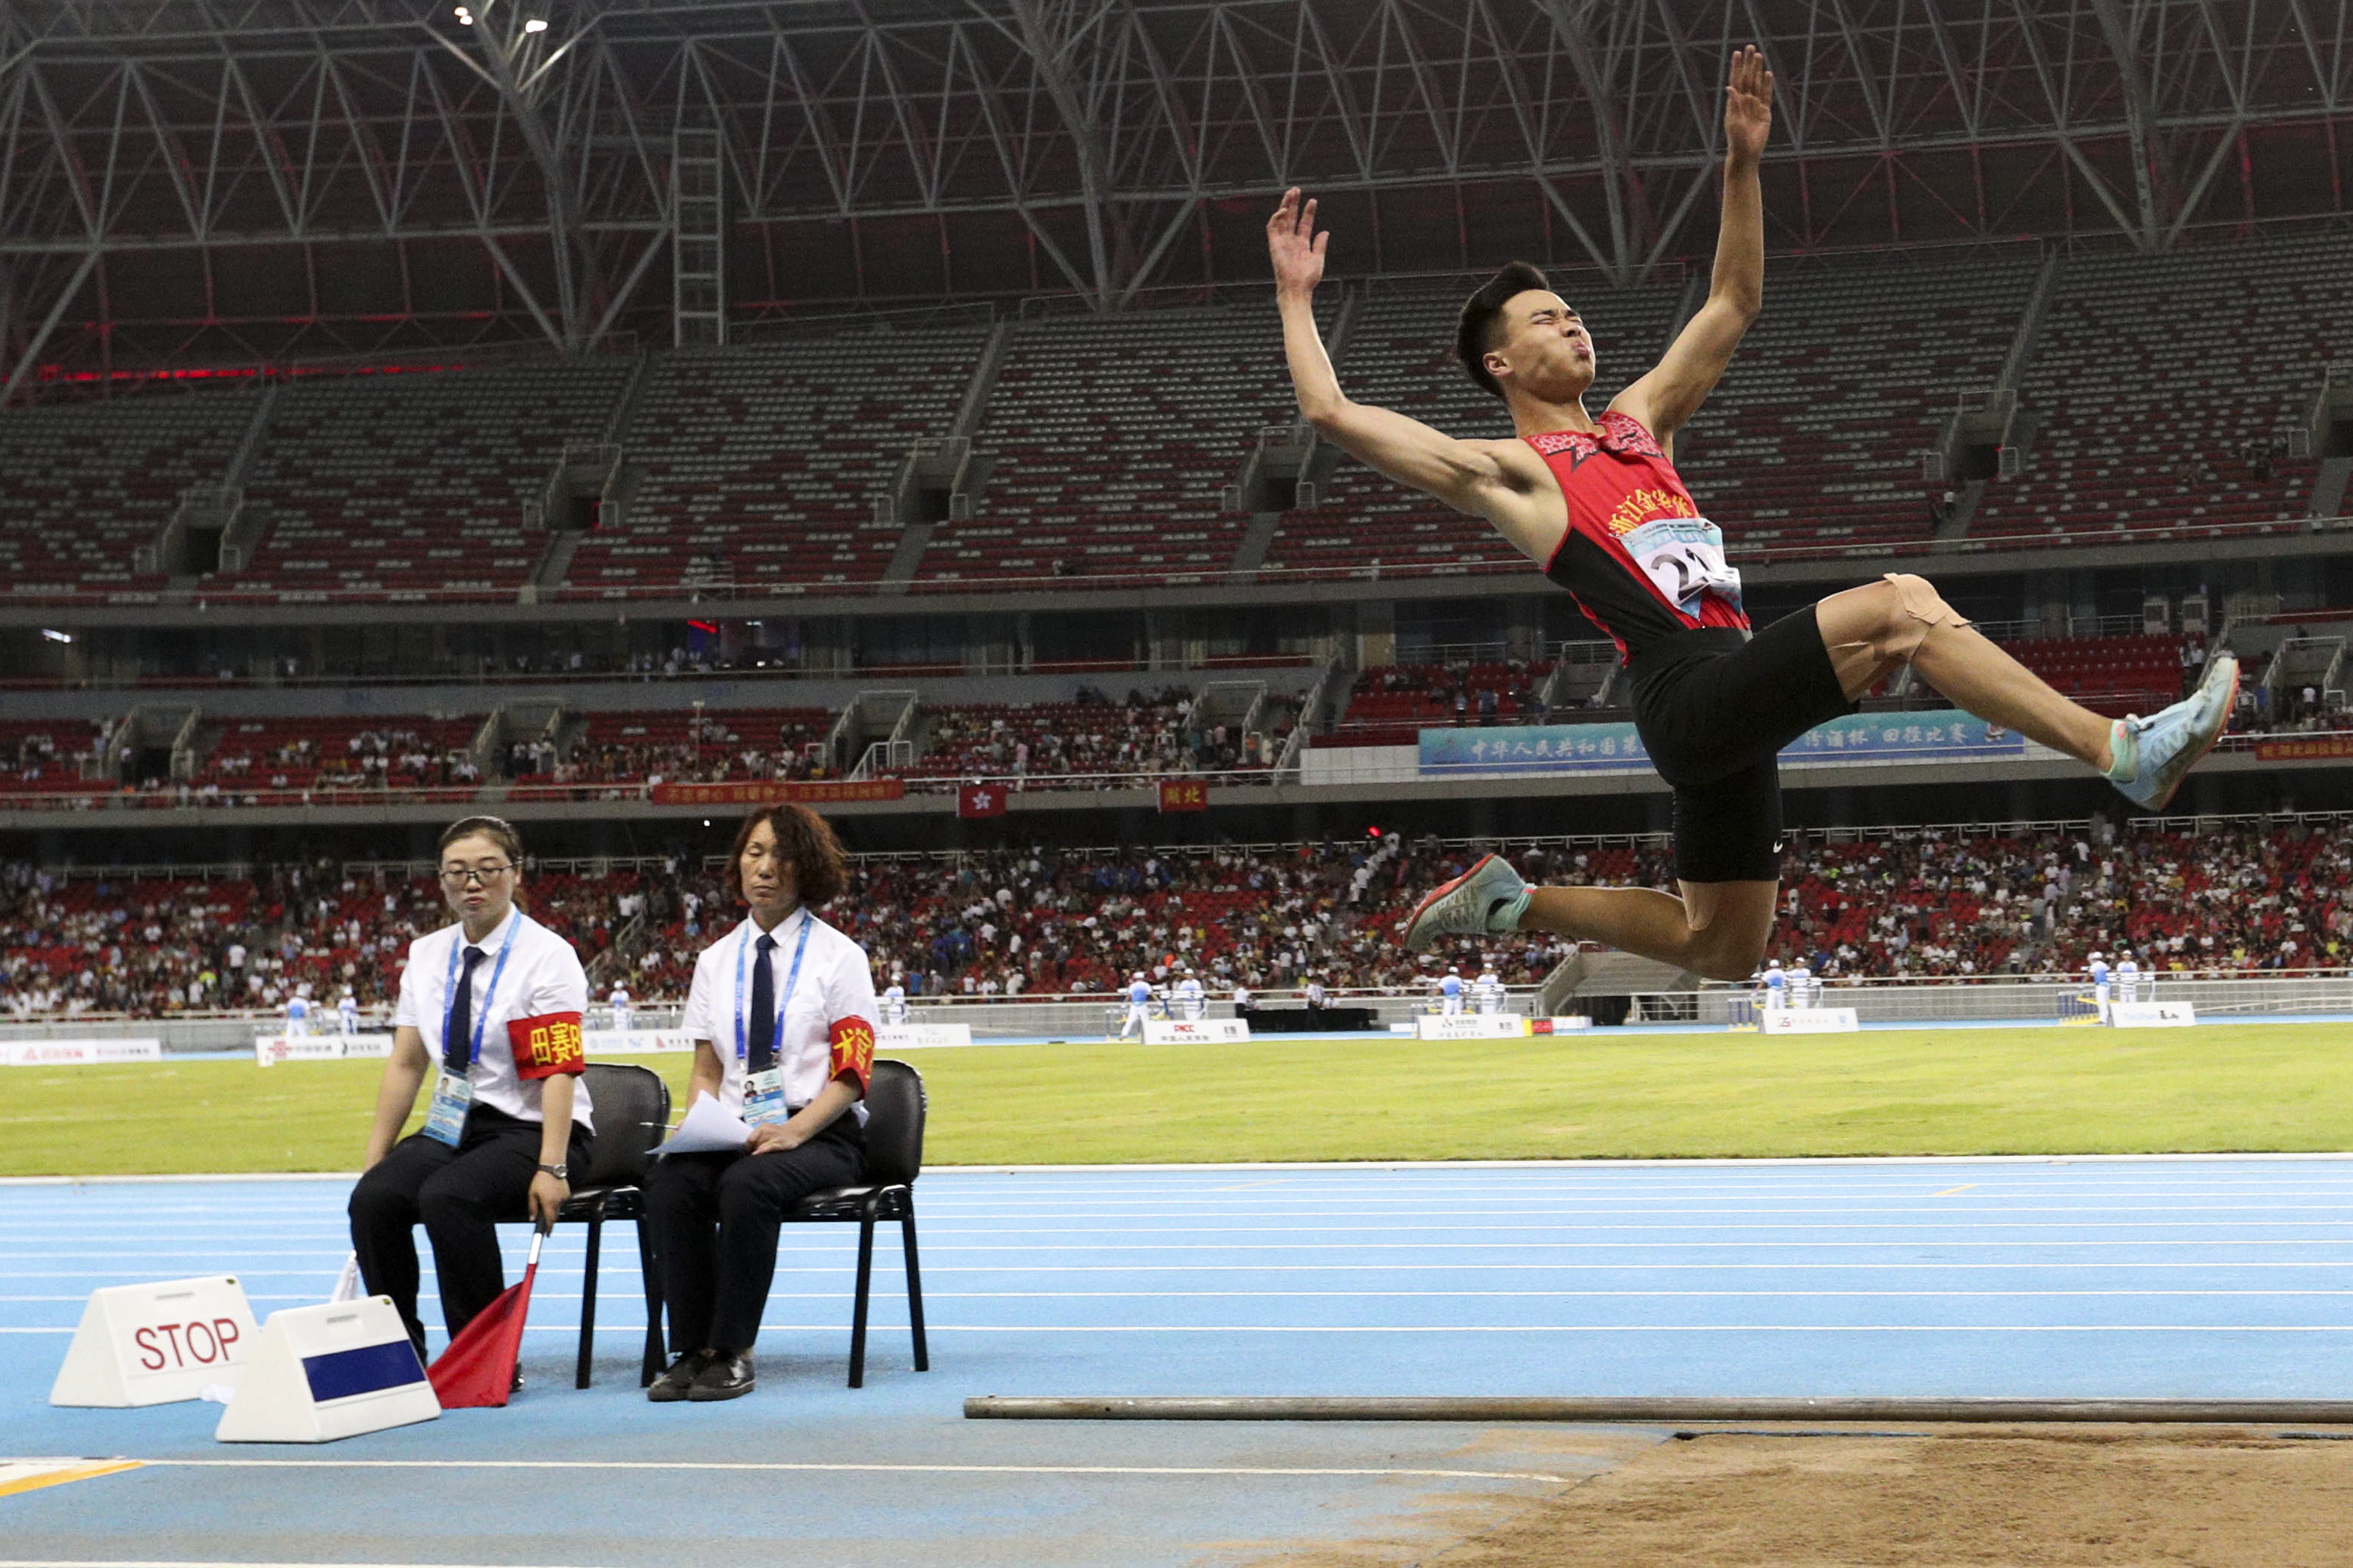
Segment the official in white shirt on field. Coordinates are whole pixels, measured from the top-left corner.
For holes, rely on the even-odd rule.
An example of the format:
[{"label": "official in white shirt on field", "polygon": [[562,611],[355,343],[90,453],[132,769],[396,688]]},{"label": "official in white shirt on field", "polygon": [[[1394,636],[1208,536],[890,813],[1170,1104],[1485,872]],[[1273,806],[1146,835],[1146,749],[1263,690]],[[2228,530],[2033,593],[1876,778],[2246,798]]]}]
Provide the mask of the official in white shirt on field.
[{"label": "official in white shirt on field", "polygon": [[729,861],[729,879],[749,910],[749,917],[702,952],[698,960],[681,1027],[696,1042],[689,1098],[708,1093],[753,1126],[744,1151],[664,1156],[647,1178],[646,1198],[676,1360],[648,1391],[654,1402],[729,1400],[751,1392],[756,1382],[751,1354],[774,1275],[782,1215],[810,1193],[858,1183],[863,1172],[865,1108],[878,1009],[866,952],[815,912],[839,894],[848,879],[846,858],[828,825],[805,806],[786,804],[755,809],[739,831]]},{"label": "official in white shirt on field", "polygon": [[1118,1038],[1124,1040],[1127,1038],[1131,1030],[1141,1032],[1142,1027],[1148,1020],[1149,1009],[1153,995],[1152,987],[1142,972],[1134,974],[1127,989],[1127,1009]]},{"label": "official in white shirt on field", "polygon": [[[586,976],[572,945],[516,907],[522,858],[521,837],[501,818],[464,818],[443,833],[440,848],[441,890],[459,921],[411,942],[394,1020],[396,1042],[383,1076],[361,1176],[349,1202],[352,1237],[366,1291],[390,1297],[423,1357],[426,1334],[415,1310],[420,1274],[412,1227],[422,1221],[433,1249],[446,1328],[452,1336],[505,1289],[496,1223],[530,1218],[552,1223],[587,1159],[593,1133],[581,1031],[588,996]],[[428,1076],[434,1086],[425,1129],[395,1142]]]},{"label": "official in white shirt on field", "polygon": [[347,1037],[358,1034],[359,1008],[355,995],[352,989],[346,986],[337,1005],[341,1033]]},{"label": "official in white shirt on field", "polygon": [[608,993],[608,1007],[612,1030],[618,1034],[626,1034],[631,1029],[631,996],[625,984],[616,984]]}]

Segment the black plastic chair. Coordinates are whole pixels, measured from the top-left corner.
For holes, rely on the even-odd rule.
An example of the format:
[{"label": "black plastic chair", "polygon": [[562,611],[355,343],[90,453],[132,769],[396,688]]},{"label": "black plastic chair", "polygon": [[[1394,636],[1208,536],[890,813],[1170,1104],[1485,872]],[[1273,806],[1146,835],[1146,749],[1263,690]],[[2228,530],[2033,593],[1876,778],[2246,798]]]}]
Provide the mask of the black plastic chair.
[{"label": "black plastic chair", "polygon": [[812,1194],[785,1215],[787,1222],[858,1222],[860,1227],[848,1386],[857,1389],[862,1383],[875,1225],[879,1220],[898,1219],[902,1227],[915,1371],[928,1371],[912,1185],[920,1173],[927,1101],[919,1073],[908,1064],[892,1058],[873,1061],[865,1103],[870,1113],[865,1131],[866,1183]]},{"label": "black plastic chair", "polygon": [[587,1225],[575,1388],[590,1387],[602,1230],[607,1219],[635,1221],[647,1306],[647,1329],[641,1365],[641,1386],[649,1385],[662,1369],[661,1309],[657,1262],[648,1225],[641,1185],[650,1163],[649,1151],[666,1133],[671,1099],[667,1084],[652,1070],[638,1065],[591,1062],[585,1072],[596,1131],[587,1171],[580,1175],[558,1218]]}]

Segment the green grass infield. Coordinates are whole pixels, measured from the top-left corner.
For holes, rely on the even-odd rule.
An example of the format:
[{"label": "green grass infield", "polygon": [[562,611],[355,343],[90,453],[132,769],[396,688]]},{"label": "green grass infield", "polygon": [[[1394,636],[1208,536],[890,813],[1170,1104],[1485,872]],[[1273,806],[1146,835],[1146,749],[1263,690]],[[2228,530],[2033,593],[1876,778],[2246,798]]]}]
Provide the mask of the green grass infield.
[{"label": "green grass infield", "polygon": [[[2347,1092],[2347,1025],[2233,1025],[2121,1032],[2091,1027],[1925,1030],[1768,1039],[1754,1034],[1624,1034],[1612,1031],[1495,1043],[1267,1038],[1240,1046],[1069,1045],[905,1052],[925,1078],[930,1104],[927,1164],[959,1165],[1145,1163],[2331,1151],[2353,1149],[2353,1095]],[[380,1063],[282,1064],[205,1059],[115,1067],[0,1068],[0,1176],[350,1171],[360,1163]],[[688,1058],[640,1058],[681,1090]]]}]

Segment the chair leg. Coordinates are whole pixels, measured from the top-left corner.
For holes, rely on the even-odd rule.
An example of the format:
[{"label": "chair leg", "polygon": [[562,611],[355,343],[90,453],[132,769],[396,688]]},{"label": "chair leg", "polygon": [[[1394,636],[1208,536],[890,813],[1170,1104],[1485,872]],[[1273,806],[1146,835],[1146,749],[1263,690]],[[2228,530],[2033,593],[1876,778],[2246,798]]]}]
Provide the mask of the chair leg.
[{"label": "chair leg", "polygon": [[641,1215],[637,1222],[642,1279],[646,1300],[647,1326],[641,1363],[641,1387],[649,1386],[663,1370],[666,1357],[662,1323],[664,1301],[659,1273],[659,1258],[655,1253],[647,1220]]},{"label": "chair leg", "polygon": [[911,1192],[902,1195],[902,1222],[905,1272],[913,1340],[914,1371],[928,1371],[928,1357],[918,1258],[915,1224]]},{"label": "chair leg", "polygon": [[589,1220],[584,1263],[584,1281],[575,1372],[575,1389],[586,1389],[590,1386],[602,1231],[604,1215],[601,1207]]},{"label": "chair leg", "polygon": [[854,1298],[853,1328],[848,1385],[853,1389],[862,1386],[863,1361],[867,1332],[876,1200],[870,1196],[861,1214],[859,1254]]}]

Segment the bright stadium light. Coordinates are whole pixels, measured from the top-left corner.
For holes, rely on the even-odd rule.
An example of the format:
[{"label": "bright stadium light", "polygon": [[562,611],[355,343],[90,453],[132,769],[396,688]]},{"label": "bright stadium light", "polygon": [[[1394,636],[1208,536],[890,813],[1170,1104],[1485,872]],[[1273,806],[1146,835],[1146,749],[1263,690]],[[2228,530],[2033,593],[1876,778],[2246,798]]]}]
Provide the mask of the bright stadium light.
[{"label": "bright stadium light", "polygon": [[456,8],[454,14],[457,19],[461,25],[471,26],[473,19],[470,11],[467,7],[461,5]]},{"label": "bright stadium light", "polygon": [[533,18],[526,21],[523,26],[524,32],[528,34],[537,34],[546,30],[549,24],[544,18]]},{"label": "bright stadium light", "polygon": [[71,644],[75,639],[70,633],[50,628],[43,628],[41,634],[45,639],[62,644]]}]

